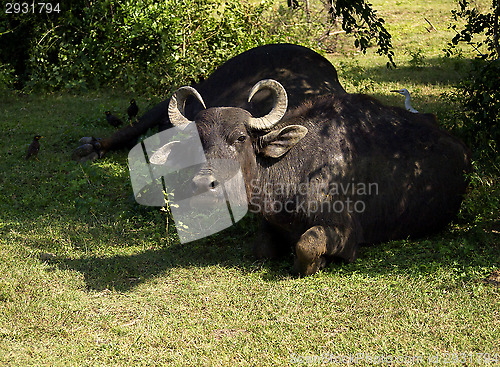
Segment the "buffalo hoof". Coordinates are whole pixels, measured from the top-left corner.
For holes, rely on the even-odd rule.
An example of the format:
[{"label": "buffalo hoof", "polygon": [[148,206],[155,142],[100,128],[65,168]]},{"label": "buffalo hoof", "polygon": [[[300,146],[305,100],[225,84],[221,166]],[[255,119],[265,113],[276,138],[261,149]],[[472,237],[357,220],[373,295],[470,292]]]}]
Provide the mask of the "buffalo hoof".
[{"label": "buffalo hoof", "polygon": [[305,276],[313,274],[322,269],[328,264],[325,256],[327,252],[328,236],[323,226],[314,226],[305,232],[300,238],[296,246],[296,256],[294,266],[294,272],[301,276]]},{"label": "buffalo hoof", "polygon": [[100,140],[93,137],[86,137],[82,138],[78,141],[82,144],[73,152],[71,158],[76,161],[81,162],[92,161],[97,159],[102,156]]},{"label": "buffalo hoof", "polygon": [[93,142],[91,141],[98,140],[93,137],[82,137],[79,141],[80,144],[90,144]]}]

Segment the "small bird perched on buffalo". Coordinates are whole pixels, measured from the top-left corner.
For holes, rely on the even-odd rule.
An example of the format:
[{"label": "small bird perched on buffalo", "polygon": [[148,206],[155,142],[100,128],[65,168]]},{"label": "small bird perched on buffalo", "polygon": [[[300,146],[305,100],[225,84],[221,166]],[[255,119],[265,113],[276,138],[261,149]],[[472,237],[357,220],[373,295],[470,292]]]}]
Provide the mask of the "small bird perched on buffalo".
[{"label": "small bird perched on buffalo", "polygon": [[129,118],[129,123],[132,123],[132,119],[133,117],[136,122],[137,120],[137,118],[136,117],[138,113],[139,109],[136,103],[135,99],[132,99],[128,108],[127,111]]},{"label": "small bird perched on buffalo", "polygon": [[123,124],[123,121],[117,117],[113,115],[112,115],[110,111],[105,111],[106,118],[108,123],[114,127],[118,127]]},{"label": "small bird perched on buffalo", "polygon": [[32,142],[28,148],[26,158],[24,159],[28,159],[32,156],[36,159],[40,148],[40,144],[39,140],[43,137],[39,135],[34,136],[34,137]]},{"label": "small bird perched on buffalo", "polygon": [[411,99],[409,91],[407,89],[403,88],[404,89],[396,90],[391,90],[391,92],[399,93],[400,94],[404,96],[405,96],[405,108],[410,112],[415,113],[419,113],[417,110],[412,107],[411,103]]}]

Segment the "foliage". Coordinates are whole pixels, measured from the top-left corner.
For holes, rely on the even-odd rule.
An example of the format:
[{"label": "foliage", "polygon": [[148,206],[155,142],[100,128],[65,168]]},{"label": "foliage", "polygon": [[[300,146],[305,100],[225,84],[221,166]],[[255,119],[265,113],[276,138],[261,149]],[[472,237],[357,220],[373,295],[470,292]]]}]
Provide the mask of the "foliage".
[{"label": "foliage", "polygon": [[388,57],[387,67],[395,66],[394,59],[394,54],[392,50],[391,36],[384,26],[384,19],[377,16],[377,12],[372,8],[371,4],[364,0],[339,0],[335,1],[331,0],[331,4],[329,12],[332,16],[332,22],[340,18],[342,25],[342,29],[349,33],[354,33],[356,37],[355,40],[355,46],[360,48],[361,52],[366,52],[372,41],[376,40],[378,47],[377,53]]},{"label": "foliage", "polygon": [[[449,27],[457,33],[448,46],[447,53],[451,55],[451,50],[457,45],[462,42],[469,43],[479,53],[481,58],[486,59],[494,59],[500,57],[499,34],[499,26],[500,0],[492,0],[491,7],[488,13],[482,13],[468,0],[458,0],[459,10],[452,10],[452,19],[456,22]],[[467,23],[459,33],[457,24],[461,18]],[[474,37],[478,35],[484,35],[485,38],[473,42]],[[480,50],[484,45],[487,51],[483,53]]]},{"label": "foliage", "polygon": [[486,175],[484,167],[479,166],[478,162],[474,162],[474,172],[470,174],[469,178],[470,182],[468,195],[464,199],[464,203],[460,214],[461,218],[470,223],[474,223],[483,226],[490,222],[498,222],[498,208],[500,208],[500,176]]},{"label": "foliage", "polygon": [[410,57],[411,57],[409,61],[408,62],[411,68],[418,69],[424,66],[425,66],[425,56],[422,49],[421,48],[417,48],[414,50],[408,50],[407,52]]},{"label": "foliage", "polygon": [[[61,12],[48,14],[36,12],[32,14],[0,14],[0,62],[11,66],[19,77],[16,86],[26,91],[68,89],[86,90],[112,86],[134,91],[157,92],[166,90],[181,84],[190,84],[209,75],[219,64],[233,56],[255,46],[273,42],[290,42],[312,46],[312,35],[317,31],[321,32],[331,24],[340,21],[343,29],[355,35],[355,45],[365,52],[373,39],[377,41],[380,53],[388,56],[391,64],[393,60],[389,33],[384,28],[384,22],[365,0],[328,2],[328,8],[321,4],[323,10],[329,9],[329,15],[314,22],[310,21],[309,13],[301,7],[291,12],[282,7],[274,11],[272,0],[267,0],[257,4],[235,0],[189,0],[157,2],[152,0],[132,1],[109,0],[100,2],[88,0],[77,0],[70,3],[61,3]],[[296,16],[296,22],[289,21]]]},{"label": "foliage", "polygon": [[0,64],[0,93],[4,92],[12,88],[14,84],[14,72],[13,68],[8,65],[4,65]]},{"label": "foliage", "polygon": [[[461,133],[469,145],[474,148],[477,158],[493,161],[493,166],[498,172],[500,161],[499,155],[500,147],[500,80],[499,39],[499,31],[498,18],[500,10],[500,4],[499,0],[493,0],[488,13],[482,13],[470,5],[468,0],[459,0],[460,9],[452,12],[455,22],[460,18],[467,20],[464,28],[458,33],[456,23],[449,27],[457,32],[446,50],[449,55],[460,42],[467,42],[478,52],[478,56],[471,69],[469,75],[460,82],[457,87],[456,97],[462,105],[458,118],[462,119],[460,126]],[[481,40],[474,41],[477,37]]]},{"label": "foliage", "polygon": [[[23,14],[18,16],[1,16],[0,25],[8,30],[0,39],[2,48],[1,59],[5,62],[14,62],[25,89],[91,89],[110,85],[121,86],[131,90],[138,89],[158,92],[177,84],[193,82],[210,73],[217,65],[235,55],[264,41],[260,34],[258,19],[263,9],[262,5],[255,6],[234,0],[223,2],[219,0],[190,0],[157,2],[146,0],[140,2],[111,0],[100,2],[82,0],[71,2],[70,7],[61,3],[61,13],[44,16]],[[16,52],[13,59],[8,51],[22,42],[22,51]]]},{"label": "foliage", "polygon": [[478,158],[487,159],[500,164],[499,154],[500,150],[500,80],[498,76],[500,75],[500,60],[497,59],[489,62],[477,61],[474,65],[469,75],[469,78],[463,80],[457,87],[457,94],[462,104],[461,116],[463,120],[462,124],[461,133],[464,138],[471,147],[473,147]]},{"label": "foliage", "polygon": [[[284,20],[287,26],[293,23],[294,18],[299,21],[303,30],[309,32],[308,36],[311,37],[310,30],[316,30],[316,44],[325,46],[326,40],[333,35],[336,35],[344,33],[353,35],[353,42],[355,47],[364,53],[371,47],[375,41],[378,47],[377,54],[387,56],[388,60],[387,67],[395,66],[391,40],[391,36],[384,26],[385,22],[382,18],[377,15],[377,11],[373,8],[371,4],[364,0],[348,1],[320,0],[312,1],[308,0],[300,1],[295,0],[288,2],[290,8],[287,12],[289,19]],[[300,33],[300,27],[294,31]],[[280,13],[285,14],[282,8]]]}]

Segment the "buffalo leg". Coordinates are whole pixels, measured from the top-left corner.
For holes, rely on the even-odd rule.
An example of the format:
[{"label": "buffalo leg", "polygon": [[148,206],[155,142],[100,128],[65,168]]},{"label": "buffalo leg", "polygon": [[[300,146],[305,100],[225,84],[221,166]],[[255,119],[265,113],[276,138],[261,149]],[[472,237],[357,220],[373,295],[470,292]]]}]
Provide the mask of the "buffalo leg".
[{"label": "buffalo leg", "polygon": [[[96,139],[100,144],[84,144],[75,149],[72,155],[72,159],[81,162],[102,157],[106,152],[126,148],[130,149],[136,144],[139,137],[155,126],[159,126],[160,130],[171,127],[167,114],[169,100],[160,103],[147,112],[139,118],[137,123],[132,126],[128,125],[117,131],[110,137],[102,139]],[[90,139],[89,142],[94,138],[82,138],[85,139]]]},{"label": "buffalo leg", "polygon": [[324,268],[332,257],[339,257],[348,262],[352,262],[356,259],[358,247],[358,241],[351,235],[351,231],[341,231],[337,228],[318,226],[314,226],[303,233],[296,245],[296,256],[294,266],[294,271],[302,276],[313,274],[318,271]]},{"label": "buffalo leg", "polygon": [[291,251],[292,246],[295,241],[291,237],[289,232],[280,229],[270,224],[267,220],[263,219],[262,222],[259,233],[256,238],[253,248],[254,254],[258,259],[276,259],[285,255]]}]

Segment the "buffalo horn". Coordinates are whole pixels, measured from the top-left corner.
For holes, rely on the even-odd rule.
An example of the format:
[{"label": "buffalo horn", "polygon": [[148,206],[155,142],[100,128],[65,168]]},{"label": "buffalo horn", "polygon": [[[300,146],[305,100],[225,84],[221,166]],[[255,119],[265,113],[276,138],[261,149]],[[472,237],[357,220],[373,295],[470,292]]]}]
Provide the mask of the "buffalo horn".
[{"label": "buffalo horn", "polygon": [[250,102],[254,95],[259,91],[263,89],[268,89],[272,92],[273,102],[273,106],[270,112],[265,116],[257,118],[250,118],[247,124],[251,128],[257,130],[264,130],[272,128],[275,124],[279,122],[286,112],[288,103],[287,93],[282,85],[278,82],[272,79],[265,79],[257,83],[251,90],[247,101]]},{"label": "buffalo horn", "polygon": [[168,115],[171,122],[173,126],[178,126],[192,122],[185,117],[185,104],[186,100],[189,96],[193,96],[202,104],[203,108],[206,108],[204,101],[200,94],[193,88],[189,86],[184,86],[175,91],[170,100],[168,110]]}]

